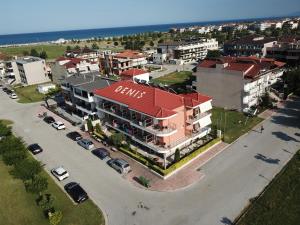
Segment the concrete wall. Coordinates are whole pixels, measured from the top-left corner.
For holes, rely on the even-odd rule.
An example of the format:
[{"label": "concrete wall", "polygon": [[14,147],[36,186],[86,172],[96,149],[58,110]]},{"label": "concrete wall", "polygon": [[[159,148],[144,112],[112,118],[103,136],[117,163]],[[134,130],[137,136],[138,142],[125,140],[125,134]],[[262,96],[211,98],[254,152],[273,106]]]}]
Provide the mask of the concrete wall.
[{"label": "concrete wall", "polygon": [[197,68],[197,72],[194,73],[194,76],[196,76],[196,81],[194,84],[196,87],[197,91],[204,94],[212,97],[213,101],[212,100],[213,106],[221,107],[229,109],[233,109],[242,110],[243,85],[243,76],[242,72],[226,71],[226,70],[210,68]]},{"label": "concrete wall", "polygon": [[[24,70],[24,74],[22,74],[26,76],[27,83],[25,84],[30,85],[42,83],[49,82],[50,80],[46,71],[46,66],[45,61],[36,61],[34,62],[23,64],[22,69]],[[21,78],[22,76],[20,72]],[[20,65],[19,67],[21,67]]]}]

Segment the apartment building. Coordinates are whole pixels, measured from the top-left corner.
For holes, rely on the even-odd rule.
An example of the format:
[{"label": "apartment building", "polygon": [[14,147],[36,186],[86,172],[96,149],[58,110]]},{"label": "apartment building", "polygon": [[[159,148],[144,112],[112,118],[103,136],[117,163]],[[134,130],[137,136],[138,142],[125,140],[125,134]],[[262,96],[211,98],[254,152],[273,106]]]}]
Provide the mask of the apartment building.
[{"label": "apartment building", "polygon": [[65,52],[65,56],[68,58],[79,58],[87,60],[91,62],[98,62],[99,56],[100,54],[98,50],[91,49],[86,47],[85,47],[81,49],[76,49],[70,50]]},{"label": "apartment building", "polygon": [[50,81],[49,75],[47,71],[47,68],[45,60],[37,57],[30,56],[26,56],[6,63],[6,75],[8,75],[11,79],[12,77],[11,84],[33,85],[48,82]]},{"label": "apartment building", "polygon": [[157,53],[153,57],[153,61],[158,64],[162,64],[165,62],[181,64],[188,62],[194,61],[205,58],[207,54],[208,50],[218,50],[218,41],[215,39],[210,39],[203,38],[195,40],[187,40],[172,42],[167,42],[158,44]]},{"label": "apartment building", "polygon": [[290,21],[285,21],[287,22],[283,23],[283,28],[293,29],[297,29],[299,25],[299,21],[297,20],[288,20]]},{"label": "apartment building", "polygon": [[293,36],[289,37],[286,37],[279,39],[277,43],[272,45],[272,46],[267,48],[267,53],[266,57],[270,58],[274,58],[280,61],[282,61],[286,62],[290,65],[294,66],[299,65],[300,61],[300,36],[296,36],[292,37]]},{"label": "apartment building", "polygon": [[143,67],[147,64],[147,60],[145,55],[143,53],[136,51],[129,50],[125,50],[125,51],[118,53],[103,53],[99,60],[100,62],[100,68],[102,72],[108,75],[115,74],[115,75],[119,75],[123,72],[130,69]]},{"label": "apartment building", "polygon": [[259,104],[261,98],[269,88],[272,85],[277,82],[279,77],[283,75],[283,67],[285,63],[277,61],[273,59],[250,57],[225,57],[215,60],[205,60],[198,65],[197,71],[193,74],[197,80],[193,82],[193,88],[199,92],[203,93],[212,97],[214,101],[214,106],[230,109],[235,109],[240,111],[247,110],[251,107]]},{"label": "apartment building", "polygon": [[106,87],[115,82],[104,78],[101,78],[99,72],[92,72],[90,73],[78,74],[74,74],[66,78],[61,84],[62,92],[65,102],[65,109],[71,114],[78,119],[83,121],[89,118],[93,120],[93,121],[98,120],[97,112],[93,96],[94,96],[93,91],[94,89],[98,88],[98,89]]},{"label": "apartment building", "polygon": [[81,73],[79,74],[94,72],[99,72],[99,66],[97,62],[93,61],[89,61],[88,59],[76,58],[59,57],[56,61],[51,67],[52,75],[52,79],[54,83],[61,83],[67,77],[75,73]]},{"label": "apartment building", "polygon": [[178,95],[150,86],[135,83],[131,81],[120,81],[104,88],[95,90],[94,94],[98,115],[105,126],[122,133],[128,137],[134,143],[144,150],[154,152],[160,157],[165,158],[173,154],[176,149],[181,149],[189,145],[195,140],[204,137],[210,132],[212,101],[210,97],[197,93]]},{"label": "apartment building", "polygon": [[269,37],[265,37],[253,35],[242,38],[238,39],[237,39],[224,43],[224,54],[230,56],[256,56],[265,57],[266,55],[266,49],[274,44],[276,44],[276,38]]}]

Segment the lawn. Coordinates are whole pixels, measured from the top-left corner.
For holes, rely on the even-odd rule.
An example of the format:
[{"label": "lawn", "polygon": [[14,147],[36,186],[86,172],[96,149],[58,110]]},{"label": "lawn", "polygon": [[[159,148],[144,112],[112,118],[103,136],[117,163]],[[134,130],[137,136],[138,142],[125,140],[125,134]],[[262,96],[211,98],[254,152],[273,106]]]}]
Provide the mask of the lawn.
[{"label": "lawn", "polygon": [[30,103],[42,101],[44,99],[45,95],[40,93],[36,90],[37,86],[38,85],[29,85],[31,86],[20,87],[14,88],[14,90],[17,95],[19,99],[18,100],[19,103]]},{"label": "lawn", "polygon": [[[8,167],[0,160],[0,202],[0,224],[13,225],[27,224],[36,225],[49,225],[49,223],[42,211],[35,203],[37,196],[26,192],[23,182],[18,179],[13,179],[9,172],[10,168]],[[82,204],[74,205],[70,199],[66,195],[45,172],[44,172],[48,179],[49,184],[48,189],[49,193],[52,193],[55,197],[55,207],[63,212],[63,218],[60,225],[104,225],[104,220],[100,211],[93,203],[90,199]]]},{"label": "lawn", "polygon": [[180,72],[174,72],[158,78],[151,80],[155,83],[160,83],[168,85],[175,85],[184,84],[190,80],[192,76],[192,72],[190,71],[182,71]]},{"label": "lawn", "polygon": [[46,51],[48,58],[49,59],[54,59],[58,57],[63,55],[66,49],[66,46],[62,45],[48,44],[50,45],[32,45],[24,46],[10,47],[0,48],[0,52],[4,53],[10,56],[16,56],[14,55],[22,56],[24,51],[28,51],[30,54],[31,49],[35,49],[39,52],[44,51]]},{"label": "lawn", "polygon": [[212,111],[212,125],[213,127],[223,131],[224,137],[224,141],[228,143],[231,143],[243,134],[247,132],[252,129],[252,128],[263,120],[264,119],[262,119],[258,117],[249,117],[245,116],[242,112],[224,110],[223,108],[218,108],[214,107]]},{"label": "lawn", "polygon": [[300,181],[299,177],[300,163],[300,149],[290,161],[284,168],[274,179],[267,187],[261,197],[250,206],[248,211],[245,216],[241,218],[237,225],[298,225],[300,220]]}]

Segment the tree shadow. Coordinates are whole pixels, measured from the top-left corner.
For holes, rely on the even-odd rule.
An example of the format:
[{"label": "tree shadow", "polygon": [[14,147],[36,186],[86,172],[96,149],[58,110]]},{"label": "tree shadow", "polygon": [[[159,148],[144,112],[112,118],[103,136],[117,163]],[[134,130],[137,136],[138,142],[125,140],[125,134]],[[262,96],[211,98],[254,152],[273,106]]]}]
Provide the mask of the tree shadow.
[{"label": "tree shadow", "polygon": [[279,164],[280,160],[281,159],[275,159],[267,157],[259,153],[258,153],[253,157],[264,162],[271,164]]},{"label": "tree shadow", "polygon": [[223,218],[219,221],[222,223],[226,225],[233,225],[233,223],[230,219],[226,217],[221,217]]},{"label": "tree shadow", "polygon": [[282,140],[287,141],[291,141],[300,142],[300,141],[282,132],[278,131],[276,132],[272,132],[273,135]]}]

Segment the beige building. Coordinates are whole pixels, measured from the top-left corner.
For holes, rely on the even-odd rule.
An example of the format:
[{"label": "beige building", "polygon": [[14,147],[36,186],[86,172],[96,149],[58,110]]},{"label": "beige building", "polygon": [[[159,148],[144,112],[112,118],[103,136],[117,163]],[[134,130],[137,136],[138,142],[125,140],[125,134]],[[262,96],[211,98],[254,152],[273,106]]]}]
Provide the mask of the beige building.
[{"label": "beige building", "polygon": [[15,79],[15,84],[22,83],[20,84],[27,85],[31,85],[43,83],[48,82],[50,81],[46,67],[46,65],[45,60],[37,57],[27,56],[28,57],[20,58],[12,62],[11,61],[11,65]]}]

